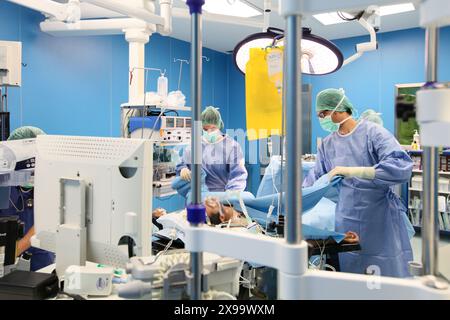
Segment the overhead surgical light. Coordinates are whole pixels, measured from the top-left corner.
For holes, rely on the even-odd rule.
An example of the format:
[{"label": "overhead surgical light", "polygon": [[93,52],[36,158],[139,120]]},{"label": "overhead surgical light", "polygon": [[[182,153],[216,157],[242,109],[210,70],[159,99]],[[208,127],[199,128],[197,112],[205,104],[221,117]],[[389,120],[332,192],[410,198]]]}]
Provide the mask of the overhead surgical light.
[{"label": "overhead surgical light", "polygon": [[[311,34],[311,28],[303,28],[303,35],[301,40],[302,54],[301,61],[302,73],[313,75],[322,75],[331,73],[337,71],[342,65],[344,60],[341,51],[331,42],[318,36]],[[266,32],[257,33],[249,36],[240,42],[235,48],[233,53],[236,66],[244,75],[246,66],[250,56],[250,48],[264,48],[272,46],[283,46],[284,31],[276,28],[268,28]]]}]

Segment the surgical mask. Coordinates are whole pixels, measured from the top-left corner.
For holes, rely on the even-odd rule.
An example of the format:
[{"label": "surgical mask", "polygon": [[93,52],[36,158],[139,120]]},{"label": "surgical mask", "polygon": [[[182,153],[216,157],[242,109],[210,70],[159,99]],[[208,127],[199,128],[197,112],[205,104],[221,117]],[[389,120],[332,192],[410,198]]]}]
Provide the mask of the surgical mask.
[{"label": "surgical mask", "polygon": [[330,115],[329,115],[322,119],[319,119],[320,124],[323,130],[330,132],[336,132],[339,128],[340,125],[338,123],[334,123],[332,120]]},{"label": "surgical mask", "polygon": [[350,116],[338,123],[333,122],[331,117],[332,115],[342,103],[343,102],[345,98],[345,94],[343,94],[342,98],[333,110],[330,115],[327,116],[322,119],[319,119],[320,124],[322,128],[326,131],[332,132],[336,132],[344,122],[345,122],[352,117]]},{"label": "surgical mask", "polygon": [[220,135],[220,131],[218,130],[217,130],[210,132],[204,130],[203,133],[203,137],[206,141],[210,143],[214,143],[219,139]]}]

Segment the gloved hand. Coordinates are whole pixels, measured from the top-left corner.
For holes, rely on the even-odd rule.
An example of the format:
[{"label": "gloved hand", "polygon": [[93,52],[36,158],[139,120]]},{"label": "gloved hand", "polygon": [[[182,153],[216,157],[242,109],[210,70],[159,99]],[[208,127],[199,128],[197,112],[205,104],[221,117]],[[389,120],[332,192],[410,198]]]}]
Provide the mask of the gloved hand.
[{"label": "gloved hand", "polygon": [[186,181],[190,181],[191,179],[191,171],[187,168],[183,168],[182,170],[181,168],[180,175],[181,179],[185,180]]},{"label": "gloved hand", "polygon": [[330,180],[331,181],[333,177],[339,175],[348,178],[354,177],[371,180],[375,178],[375,168],[373,167],[347,167],[337,166],[327,174]]}]

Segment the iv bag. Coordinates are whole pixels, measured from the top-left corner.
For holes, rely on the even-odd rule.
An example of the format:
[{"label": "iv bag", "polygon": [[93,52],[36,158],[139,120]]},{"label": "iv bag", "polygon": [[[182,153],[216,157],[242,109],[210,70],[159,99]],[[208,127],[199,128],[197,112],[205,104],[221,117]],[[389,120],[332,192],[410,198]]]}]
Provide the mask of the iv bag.
[{"label": "iv bag", "polygon": [[162,98],[166,98],[168,93],[168,78],[163,75],[162,75],[158,78],[157,83],[157,92]]}]

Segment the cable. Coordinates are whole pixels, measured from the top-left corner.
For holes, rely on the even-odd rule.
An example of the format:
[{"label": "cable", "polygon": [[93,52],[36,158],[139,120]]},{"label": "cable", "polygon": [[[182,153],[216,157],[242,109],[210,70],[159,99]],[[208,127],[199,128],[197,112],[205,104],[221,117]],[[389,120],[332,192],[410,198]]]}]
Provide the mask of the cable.
[{"label": "cable", "polygon": [[164,115],[165,117],[167,113],[172,112],[176,114],[176,116],[180,116],[179,115],[178,111],[174,110],[168,110],[164,112]]},{"label": "cable", "polygon": [[[322,269],[321,267],[316,264],[317,259],[321,259],[320,255],[319,257],[318,255],[313,261],[311,261],[310,260],[309,265],[315,269]],[[336,268],[330,265],[325,263],[323,266],[325,269],[328,268],[335,272],[336,272]]]},{"label": "cable", "polygon": [[19,187],[21,191],[22,192],[27,194],[28,193],[33,191],[33,188],[29,188],[29,190],[25,190],[21,187],[23,186],[19,186]]},{"label": "cable", "polygon": [[141,139],[145,138],[143,137],[145,125],[145,119],[146,101],[146,88],[148,76],[148,70],[143,71],[145,72],[144,91],[143,107],[142,114],[142,124]]},{"label": "cable", "polygon": [[161,256],[165,254],[172,244],[174,240],[172,237],[171,239],[163,250],[164,251],[161,251],[157,254],[154,262],[156,262],[157,259]]},{"label": "cable", "polygon": [[335,267],[332,266],[328,264],[324,264],[324,267],[327,268],[327,267],[333,271],[333,272],[337,272],[336,271]]},{"label": "cable", "polygon": [[227,202],[229,207],[233,207],[233,206],[230,202],[228,198],[229,197],[225,197],[225,201]]},{"label": "cable", "polygon": [[22,201],[22,209],[19,210],[15,205],[13,201],[12,201],[10,196],[9,199],[9,200],[12,205],[12,206],[17,210],[15,211],[19,213],[24,212],[25,207],[25,203],[22,192],[21,191],[20,189],[19,191],[20,197]]},{"label": "cable", "polygon": [[58,295],[65,295],[69,297],[74,299],[75,300],[87,300],[87,299],[79,295],[67,293],[67,292],[60,290],[58,293]]},{"label": "cable", "polygon": [[340,16],[338,17],[345,21],[353,21],[358,20],[362,17],[365,12],[364,10],[359,12],[351,18],[345,17],[344,13],[340,11],[337,11],[337,15]]},{"label": "cable", "polygon": [[[275,191],[274,195],[272,197],[272,202],[267,215],[266,223],[265,228],[265,232],[267,232],[269,215],[270,213],[270,217],[272,214],[274,201],[276,196],[279,197],[279,192],[276,186],[274,171],[273,166],[272,167],[270,162],[269,165],[271,169],[272,179],[272,184]],[[281,210],[281,201],[278,201],[277,210],[277,215],[278,217]],[[282,163],[280,163],[280,172],[282,173],[281,169]]]},{"label": "cable", "polygon": [[253,223],[253,222],[249,215],[245,205],[242,197],[242,193],[240,191],[239,194],[239,203],[241,207],[243,213],[246,219],[249,224]]},{"label": "cable", "polygon": [[248,279],[244,278],[241,274],[239,277],[244,281],[240,281],[240,284],[244,284],[248,285],[249,289],[253,289],[254,287],[253,283]]},{"label": "cable", "polygon": [[132,113],[133,109],[130,108],[126,113],[124,119],[125,120],[123,125],[122,130],[123,132],[127,132],[127,133],[127,137],[129,133],[127,131],[129,130],[127,130],[129,127],[129,115],[131,111]]},{"label": "cable", "polygon": [[319,242],[316,239],[315,241],[316,243],[319,248],[320,252],[320,261],[319,268],[322,269],[323,265],[323,258],[324,252],[326,248],[326,244],[324,242],[323,248],[321,247]]},{"label": "cable", "polygon": [[151,140],[151,138],[158,122],[163,114],[166,108],[167,107],[162,107],[160,113],[153,126],[149,137],[148,139]]},{"label": "cable", "polygon": [[164,255],[168,250],[171,246],[176,236],[176,230],[174,229],[172,229],[172,232],[175,232],[175,235],[172,235],[171,239],[170,240],[162,251],[158,252],[155,257],[153,261],[145,265],[147,265],[147,266],[155,263],[159,258],[160,257]]}]

